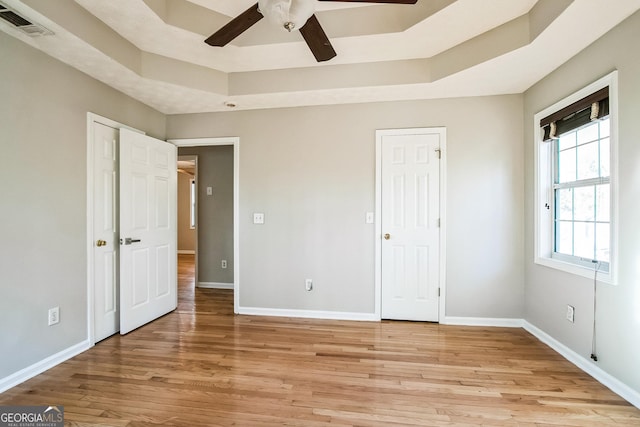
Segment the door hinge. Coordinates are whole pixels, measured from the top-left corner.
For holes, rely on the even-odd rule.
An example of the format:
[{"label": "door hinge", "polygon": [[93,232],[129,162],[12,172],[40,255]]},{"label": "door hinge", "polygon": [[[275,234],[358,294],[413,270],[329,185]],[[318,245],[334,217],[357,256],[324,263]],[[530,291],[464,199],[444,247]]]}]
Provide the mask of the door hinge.
[{"label": "door hinge", "polygon": [[439,148],[435,149],[436,154],[437,152],[438,159],[441,159],[441,154],[442,156],[441,150],[442,149]]},{"label": "door hinge", "polygon": [[442,289],[438,288],[438,297],[442,296],[441,295],[441,290]]},{"label": "door hinge", "polygon": [[437,220],[437,227],[440,228],[441,226],[441,220],[439,217]]}]

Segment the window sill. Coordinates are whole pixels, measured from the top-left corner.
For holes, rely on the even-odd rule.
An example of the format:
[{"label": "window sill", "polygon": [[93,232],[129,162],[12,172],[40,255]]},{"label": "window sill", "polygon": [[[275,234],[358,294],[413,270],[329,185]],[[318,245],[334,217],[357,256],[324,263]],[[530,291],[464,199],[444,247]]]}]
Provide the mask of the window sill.
[{"label": "window sill", "polygon": [[[595,268],[590,268],[577,265],[556,259],[545,257],[536,257],[533,263],[575,275],[594,280]],[[597,281],[606,284],[615,285],[613,277],[610,271],[606,272],[599,271],[597,274]]]}]

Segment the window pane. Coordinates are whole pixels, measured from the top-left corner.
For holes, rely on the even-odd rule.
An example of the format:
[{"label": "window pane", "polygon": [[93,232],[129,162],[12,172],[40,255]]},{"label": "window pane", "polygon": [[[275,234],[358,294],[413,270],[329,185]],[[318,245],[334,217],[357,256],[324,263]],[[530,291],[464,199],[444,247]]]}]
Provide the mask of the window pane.
[{"label": "window pane", "polygon": [[577,141],[578,145],[583,144],[590,142],[596,141],[598,139],[599,129],[599,122],[593,122],[593,123],[577,131]]},{"label": "window pane", "polygon": [[610,140],[611,139],[607,138],[600,141],[600,176],[605,177],[610,176]]},{"label": "window pane", "polygon": [[600,138],[610,137],[610,122],[609,118],[603,119],[605,120],[600,121]]},{"label": "window pane", "polygon": [[576,148],[567,150],[559,152],[559,161],[558,182],[561,183],[568,182],[576,180]]},{"label": "window pane", "polygon": [[599,176],[599,165],[598,146],[597,141],[577,147],[577,179],[580,180],[584,179],[595,178]]},{"label": "window pane", "polygon": [[577,221],[593,221],[595,218],[595,205],[594,201],[595,195],[595,186],[591,186],[587,187],[574,188],[574,219]]},{"label": "window pane", "polygon": [[596,186],[596,221],[610,222],[610,184],[604,184]]},{"label": "window pane", "polygon": [[574,222],[574,255],[578,257],[583,257],[589,259],[594,259],[594,223],[582,222]]},{"label": "window pane", "polygon": [[573,189],[560,189],[556,191],[556,215],[558,219],[563,220],[573,220]]},{"label": "window pane", "polygon": [[558,145],[558,149],[560,150],[564,150],[573,147],[575,147],[576,143],[576,132],[574,131],[563,135],[559,138]]},{"label": "window pane", "polygon": [[595,224],[591,222],[576,222],[573,224],[574,234],[574,242],[573,253],[575,256],[589,259],[594,259],[594,232]]},{"label": "window pane", "polygon": [[558,221],[556,224],[556,252],[571,255],[573,254],[573,222]]},{"label": "window pane", "polygon": [[610,224],[596,224],[596,259],[599,261],[610,262]]}]

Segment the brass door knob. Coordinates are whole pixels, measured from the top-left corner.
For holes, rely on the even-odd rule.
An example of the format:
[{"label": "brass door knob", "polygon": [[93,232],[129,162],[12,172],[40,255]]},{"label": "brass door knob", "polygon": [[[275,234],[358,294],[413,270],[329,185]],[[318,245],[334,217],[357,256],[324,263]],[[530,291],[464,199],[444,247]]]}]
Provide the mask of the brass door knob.
[{"label": "brass door knob", "polygon": [[99,247],[106,246],[107,244],[107,242],[103,240],[97,240],[96,242],[96,246]]},{"label": "brass door knob", "polygon": [[385,240],[389,240],[391,236],[389,233],[385,233],[387,234],[383,234],[385,235],[383,236]]}]

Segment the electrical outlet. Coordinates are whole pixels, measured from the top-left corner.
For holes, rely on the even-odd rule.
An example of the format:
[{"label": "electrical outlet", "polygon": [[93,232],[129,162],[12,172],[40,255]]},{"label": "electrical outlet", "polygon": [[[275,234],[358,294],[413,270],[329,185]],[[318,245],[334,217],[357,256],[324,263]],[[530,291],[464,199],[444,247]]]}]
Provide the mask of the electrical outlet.
[{"label": "electrical outlet", "polygon": [[312,279],[306,279],[305,282],[305,287],[306,291],[311,291],[313,288],[313,283]]},{"label": "electrical outlet", "polygon": [[59,323],[59,307],[55,307],[48,310],[48,325],[50,326]]},{"label": "electrical outlet", "polygon": [[222,269],[226,269],[227,267],[227,260],[222,260],[221,263],[221,267]]},{"label": "electrical outlet", "polygon": [[575,315],[575,309],[573,306],[569,305],[567,305],[566,318],[569,321],[573,323],[574,323]]},{"label": "electrical outlet", "polygon": [[253,216],[253,223],[256,224],[264,224],[265,221],[265,217],[264,213],[254,213]]}]

